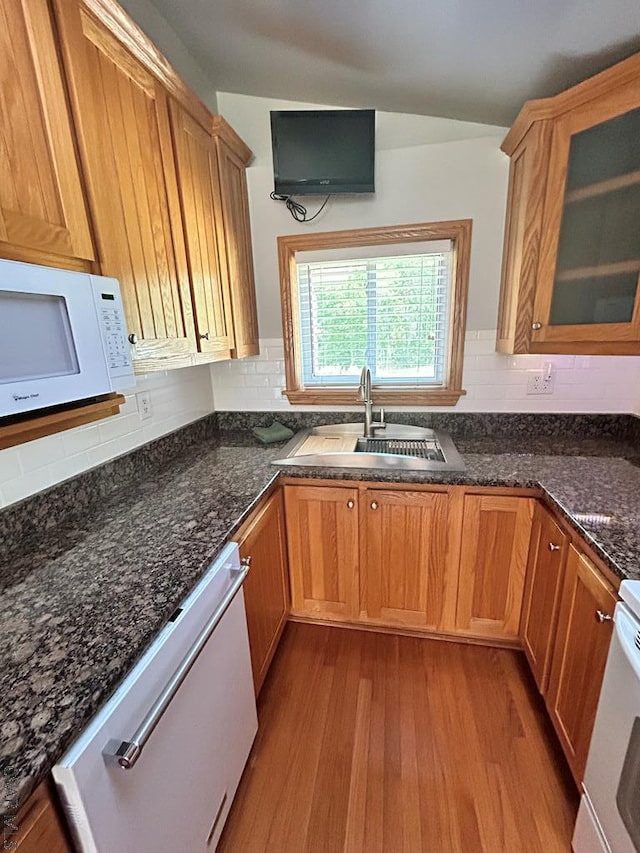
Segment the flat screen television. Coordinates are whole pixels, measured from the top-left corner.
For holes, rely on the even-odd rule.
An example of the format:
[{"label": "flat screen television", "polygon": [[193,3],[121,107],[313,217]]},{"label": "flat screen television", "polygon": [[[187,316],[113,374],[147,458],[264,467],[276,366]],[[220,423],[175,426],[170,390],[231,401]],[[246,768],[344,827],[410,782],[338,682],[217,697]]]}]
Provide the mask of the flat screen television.
[{"label": "flat screen television", "polygon": [[314,194],[374,193],[375,125],[375,110],[301,110],[297,111],[271,111],[271,124],[274,176],[274,193],[285,196]]}]

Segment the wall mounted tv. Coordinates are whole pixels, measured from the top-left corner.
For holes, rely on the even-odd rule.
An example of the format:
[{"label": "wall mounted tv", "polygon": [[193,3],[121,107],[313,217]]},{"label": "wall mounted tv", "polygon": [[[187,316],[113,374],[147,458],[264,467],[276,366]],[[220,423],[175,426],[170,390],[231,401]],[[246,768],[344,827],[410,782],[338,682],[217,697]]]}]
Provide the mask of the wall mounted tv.
[{"label": "wall mounted tv", "polygon": [[375,110],[302,110],[297,111],[271,111],[271,123],[275,194],[284,196],[313,194],[328,195],[343,193],[374,193],[375,125]]}]

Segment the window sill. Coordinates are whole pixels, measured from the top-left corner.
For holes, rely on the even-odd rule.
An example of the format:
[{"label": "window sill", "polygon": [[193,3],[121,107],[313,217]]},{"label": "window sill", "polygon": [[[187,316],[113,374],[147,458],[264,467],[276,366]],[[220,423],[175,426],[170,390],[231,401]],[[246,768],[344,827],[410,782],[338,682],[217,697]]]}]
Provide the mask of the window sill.
[{"label": "window sill", "polygon": [[[374,405],[431,406],[455,406],[461,396],[465,395],[467,391],[448,389],[373,389]],[[348,389],[324,388],[308,389],[284,390],[283,393],[292,405],[358,405],[356,389]]]}]

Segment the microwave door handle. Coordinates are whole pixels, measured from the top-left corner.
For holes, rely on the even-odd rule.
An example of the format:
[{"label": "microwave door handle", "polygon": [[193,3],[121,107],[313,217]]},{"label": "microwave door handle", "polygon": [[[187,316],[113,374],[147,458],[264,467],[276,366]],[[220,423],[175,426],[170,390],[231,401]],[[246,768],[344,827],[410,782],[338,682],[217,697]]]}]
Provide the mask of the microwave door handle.
[{"label": "microwave door handle", "polygon": [[114,764],[125,770],[131,769],[136,763],[143,749],[167,708],[179,689],[211,635],[223,617],[250,570],[248,562],[239,569],[230,570],[235,576],[232,583],[217,608],[172,676],[130,739],[125,741],[110,740],[102,753],[106,764]]}]

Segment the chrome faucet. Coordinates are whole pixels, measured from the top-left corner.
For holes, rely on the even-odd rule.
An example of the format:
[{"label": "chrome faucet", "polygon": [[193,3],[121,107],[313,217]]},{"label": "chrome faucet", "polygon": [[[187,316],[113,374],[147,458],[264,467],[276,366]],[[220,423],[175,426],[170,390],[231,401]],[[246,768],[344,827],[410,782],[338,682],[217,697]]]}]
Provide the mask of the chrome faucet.
[{"label": "chrome faucet", "polygon": [[384,418],[384,409],[380,408],[380,421],[374,421],[372,407],[373,406],[371,384],[371,376],[370,369],[365,365],[362,369],[357,397],[358,401],[363,402],[365,406],[364,438],[373,438],[376,430],[382,430],[386,428],[386,424]]}]

